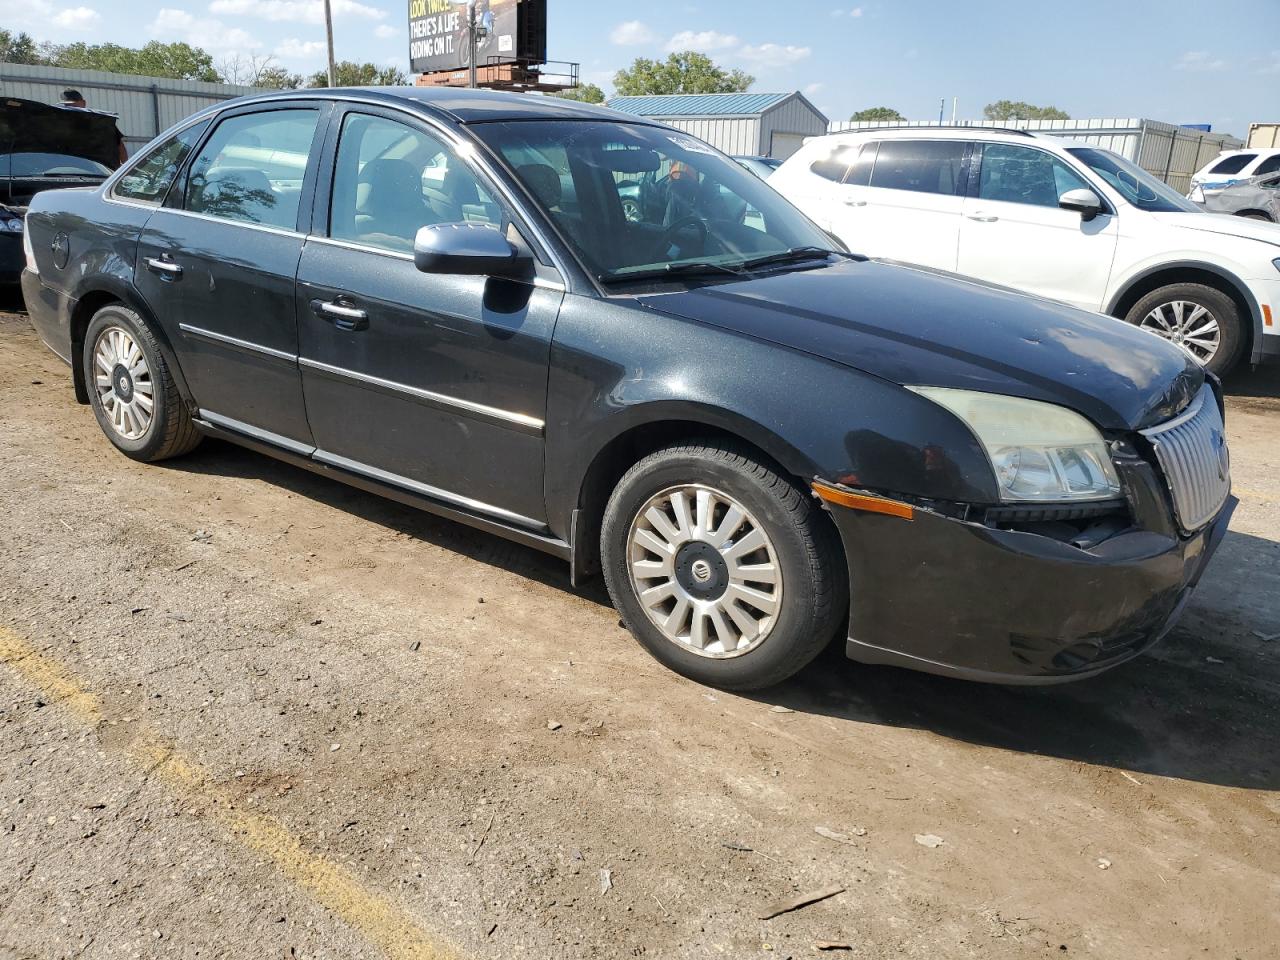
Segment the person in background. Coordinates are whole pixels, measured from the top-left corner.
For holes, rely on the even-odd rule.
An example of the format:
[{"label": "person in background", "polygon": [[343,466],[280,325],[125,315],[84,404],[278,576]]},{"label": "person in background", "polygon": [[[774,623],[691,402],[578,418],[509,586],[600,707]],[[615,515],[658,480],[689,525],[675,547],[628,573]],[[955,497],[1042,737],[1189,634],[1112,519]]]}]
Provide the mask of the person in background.
[{"label": "person in background", "polygon": [[[87,103],[83,95],[77,89],[69,88],[62,92],[60,105],[64,107],[82,109],[87,109]],[[116,132],[118,147],[118,165],[122,165],[129,159],[123,135],[117,127]]]}]

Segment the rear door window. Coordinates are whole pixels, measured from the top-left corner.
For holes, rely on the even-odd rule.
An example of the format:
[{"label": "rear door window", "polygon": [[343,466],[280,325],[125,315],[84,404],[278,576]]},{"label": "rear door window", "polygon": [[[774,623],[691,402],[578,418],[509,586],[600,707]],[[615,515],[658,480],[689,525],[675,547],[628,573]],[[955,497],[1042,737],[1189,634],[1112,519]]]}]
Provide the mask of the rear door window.
[{"label": "rear door window", "polygon": [[887,140],[880,143],[869,183],[872,187],[955,196],[959,190],[966,148],[965,141],[933,141]]},{"label": "rear door window", "polygon": [[183,208],[187,210],[219,218],[292,230],[296,230],[301,191],[320,114],[319,108],[277,110],[232,116],[221,122],[204,145],[192,165]]},{"label": "rear door window", "polygon": [[1241,171],[1256,158],[1256,154],[1249,153],[1235,155],[1225,158],[1212,168],[1209,172],[1213,174],[1233,174]]},{"label": "rear door window", "polygon": [[161,203],[194,145],[203,134],[208,125],[206,121],[194,124],[156,146],[122,176],[112,189],[112,196],[124,200],[157,205]]}]

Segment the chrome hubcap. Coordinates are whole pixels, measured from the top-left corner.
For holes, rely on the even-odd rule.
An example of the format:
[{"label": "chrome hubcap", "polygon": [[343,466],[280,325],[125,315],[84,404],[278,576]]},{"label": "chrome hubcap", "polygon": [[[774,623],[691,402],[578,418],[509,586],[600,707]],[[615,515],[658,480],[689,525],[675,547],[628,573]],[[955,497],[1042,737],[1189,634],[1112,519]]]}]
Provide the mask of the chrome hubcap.
[{"label": "chrome hubcap", "polygon": [[1174,343],[1202,364],[1207,364],[1219,349],[1221,338],[1221,329],[1217,318],[1203,305],[1186,301],[1172,301],[1158,306],[1147,314],[1140,324],[1141,328],[1158,335]]},{"label": "chrome hubcap", "polygon": [[130,332],[122,327],[111,326],[101,332],[94,346],[93,356],[96,394],[111,428],[120,438],[133,441],[141,439],[151,426],[154,414],[154,387],[149,368],[141,349]]},{"label": "chrome hubcap", "polygon": [[781,572],[773,544],[754,516],[732,497],[699,483],[670,488],[655,495],[641,508],[631,526],[628,539],[628,561],[633,588],[648,618],[668,640],[697,655],[713,658],[739,657],[760,645],[772,631],[781,608],[783,586]]}]

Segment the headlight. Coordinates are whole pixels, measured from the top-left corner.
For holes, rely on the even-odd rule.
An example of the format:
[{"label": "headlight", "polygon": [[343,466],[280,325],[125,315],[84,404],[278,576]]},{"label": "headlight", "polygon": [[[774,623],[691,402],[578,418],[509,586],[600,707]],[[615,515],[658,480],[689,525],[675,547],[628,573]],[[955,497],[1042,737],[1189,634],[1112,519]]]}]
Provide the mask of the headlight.
[{"label": "headlight", "polygon": [[980,392],[936,387],[914,387],[910,388],[940,404],[965,422],[983,445],[991,461],[1004,502],[1046,502],[1112,499],[1120,495],[1120,484],[1103,437],[1089,421],[1073,411],[1049,403]]},{"label": "headlight", "polygon": [[11,218],[0,221],[1,226],[11,232],[20,233],[24,231],[24,224],[22,218]]},{"label": "headlight", "polygon": [[1275,259],[1277,260],[1273,260],[1273,264],[1279,272],[1280,270],[1280,258]]}]

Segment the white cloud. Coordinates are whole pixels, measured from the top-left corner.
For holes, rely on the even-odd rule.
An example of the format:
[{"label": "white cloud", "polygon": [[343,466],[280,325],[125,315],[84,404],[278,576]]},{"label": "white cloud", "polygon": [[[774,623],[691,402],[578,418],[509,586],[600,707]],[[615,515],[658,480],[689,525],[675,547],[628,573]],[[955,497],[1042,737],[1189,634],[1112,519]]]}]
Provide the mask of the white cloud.
[{"label": "white cloud", "polygon": [[214,52],[233,50],[253,50],[261,47],[260,40],[241,28],[228,27],[217,19],[197,17],[186,11],[170,8],[162,8],[149,28],[150,33],[160,39],[170,41],[184,41]]},{"label": "white cloud", "polygon": [[729,49],[737,47],[741,41],[736,36],[710,30],[701,32],[683,31],[673,36],[666,44],[667,50],[673,51],[696,50],[706,52],[711,52]]},{"label": "white cloud", "polygon": [[[321,24],[323,20],[323,0],[213,0],[209,7],[210,13],[226,15],[259,17],[270,21],[313,24]],[[386,11],[352,0],[331,0],[331,10],[335,19],[348,16],[383,21],[387,16]]]},{"label": "white cloud", "polygon": [[757,66],[768,68],[773,68],[789,66],[809,57],[811,53],[811,48],[791,45],[781,45],[768,42],[757,46],[745,45],[736,53],[743,59]]},{"label": "white cloud", "polygon": [[375,27],[374,34],[378,39],[388,39],[395,36],[400,32],[397,28],[387,24],[380,24]]},{"label": "white cloud", "polygon": [[863,7],[854,7],[849,12],[849,16],[853,18],[860,18],[863,14]]},{"label": "white cloud", "polygon": [[89,7],[80,6],[59,11],[52,19],[53,24],[66,29],[79,30],[86,29],[98,23],[101,19],[99,12]]},{"label": "white cloud", "polygon": [[855,7],[849,10],[842,8],[831,10],[831,16],[838,18],[844,17],[859,18],[863,16],[864,11],[862,7]]},{"label": "white cloud", "polygon": [[1267,75],[1280,74],[1280,51],[1273,51],[1270,55],[1269,60],[1265,61],[1255,72],[1261,75]]},{"label": "white cloud", "polygon": [[286,59],[309,60],[325,52],[326,48],[326,42],[317,40],[304,41],[297,38],[287,38],[274,49],[274,55]]},{"label": "white cloud", "polygon": [[651,28],[641,21],[633,20],[618,24],[612,31],[610,35],[610,40],[614,45],[629,46],[649,45],[656,42],[658,38]]},{"label": "white cloud", "polygon": [[821,82],[815,82],[804,87],[802,92],[808,97],[812,97],[819,93],[825,86],[825,84]]},{"label": "white cloud", "polygon": [[1175,65],[1175,69],[1197,72],[1216,72],[1227,68],[1227,62],[1222,59],[1212,57],[1208,51],[1188,51],[1183,53]]}]

